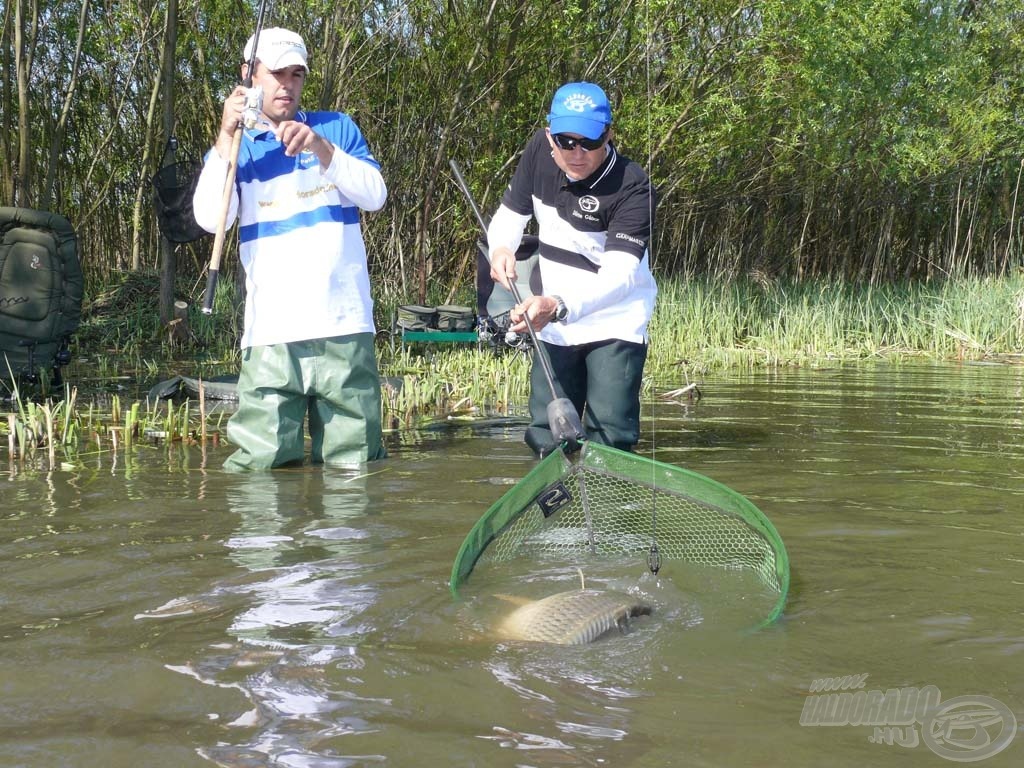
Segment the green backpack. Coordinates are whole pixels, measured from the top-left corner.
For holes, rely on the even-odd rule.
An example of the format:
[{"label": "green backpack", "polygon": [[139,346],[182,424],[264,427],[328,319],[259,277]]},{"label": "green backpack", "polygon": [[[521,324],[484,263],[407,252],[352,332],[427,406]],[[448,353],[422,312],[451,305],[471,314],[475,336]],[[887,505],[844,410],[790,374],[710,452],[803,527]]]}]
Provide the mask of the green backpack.
[{"label": "green backpack", "polygon": [[7,379],[11,374],[30,382],[36,382],[40,369],[52,368],[54,384],[60,384],[60,367],[70,362],[70,337],[80,324],[84,282],[78,255],[75,232],[68,220],[57,214],[24,208],[0,207],[0,379]]}]

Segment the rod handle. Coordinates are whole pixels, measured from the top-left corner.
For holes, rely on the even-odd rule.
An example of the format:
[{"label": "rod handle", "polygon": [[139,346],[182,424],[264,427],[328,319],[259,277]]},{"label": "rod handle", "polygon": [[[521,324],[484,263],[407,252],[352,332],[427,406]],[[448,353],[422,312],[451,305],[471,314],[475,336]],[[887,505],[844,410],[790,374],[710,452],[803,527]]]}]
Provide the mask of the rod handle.
[{"label": "rod handle", "polygon": [[223,250],[227,228],[227,221],[237,169],[237,162],[244,128],[239,124],[233,136],[227,172],[222,193],[221,208],[208,270],[207,286],[202,308],[202,313],[208,315],[212,314],[218,276]]}]

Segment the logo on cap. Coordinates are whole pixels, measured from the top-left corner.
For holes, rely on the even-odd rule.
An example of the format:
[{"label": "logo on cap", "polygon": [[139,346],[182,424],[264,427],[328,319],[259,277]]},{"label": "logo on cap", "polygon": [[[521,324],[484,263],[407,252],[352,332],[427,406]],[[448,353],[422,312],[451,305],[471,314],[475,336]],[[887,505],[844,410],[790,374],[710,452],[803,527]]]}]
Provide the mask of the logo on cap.
[{"label": "logo on cap", "polygon": [[568,110],[581,113],[591,109],[595,109],[597,105],[591,97],[584,93],[572,93],[563,102],[564,107]]}]

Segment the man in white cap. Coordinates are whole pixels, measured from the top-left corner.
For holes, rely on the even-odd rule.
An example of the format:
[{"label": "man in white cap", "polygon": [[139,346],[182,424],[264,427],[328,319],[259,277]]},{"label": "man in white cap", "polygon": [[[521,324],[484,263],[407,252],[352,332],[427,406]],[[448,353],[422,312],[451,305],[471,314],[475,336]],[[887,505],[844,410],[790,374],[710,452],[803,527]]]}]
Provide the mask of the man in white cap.
[{"label": "man in white cap", "polygon": [[[378,165],[354,121],[338,112],[304,112],[299,101],[308,71],[306,46],[299,34],[274,27],[259,34],[254,72],[243,62],[242,80],[251,74],[253,87],[262,91],[262,107],[254,128],[241,128],[247,88],[238,85],[224,102],[216,144],[207,155],[194,198],[195,219],[209,232],[217,231],[235,130],[244,130],[226,224],[239,220],[240,259],[246,274],[246,296],[238,409],[228,425],[228,438],[237,448],[224,465],[229,469],[264,469],[304,461],[303,423],[307,416],[314,463],[352,465],[385,457],[380,422],[380,385],[374,349],[374,327],[365,247],[360,228],[360,211],[381,209],[388,193]],[[243,53],[249,60],[254,42],[251,37]]]},{"label": "man in white cap", "polygon": [[[640,391],[647,352],[647,326],[652,315],[657,288],[649,267],[648,247],[652,232],[656,196],[647,175],[638,165],[618,153],[612,141],[611,110],[605,91],[591,82],[571,82],[556,90],[546,128],[538,131],[526,147],[487,233],[493,278],[507,287],[515,275],[515,254],[530,218],[537,218],[542,293],[525,299],[511,311],[512,330],[524,332],[528,317],[551,361],[558,397],[568,398],[578,410],[588,439],[629,451],[639,440]],[[557,448],[548,424],[547,407],[553,396],[535,357],[531,378],[531,421],[524,440],[539,456]]]}]

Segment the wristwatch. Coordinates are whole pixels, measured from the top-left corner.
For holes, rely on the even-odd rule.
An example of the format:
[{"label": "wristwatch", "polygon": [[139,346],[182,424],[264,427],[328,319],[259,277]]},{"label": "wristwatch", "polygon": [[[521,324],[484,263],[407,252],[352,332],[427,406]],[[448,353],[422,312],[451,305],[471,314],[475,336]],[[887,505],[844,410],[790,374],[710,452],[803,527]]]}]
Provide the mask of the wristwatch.
[{"label": "wristwatch", "polygon": [[554,321],[565,323],[568,313],[568,309],[565,303],[561,297],[556,295],[551,296],[556,302],[556,309],[553,318]]}]

